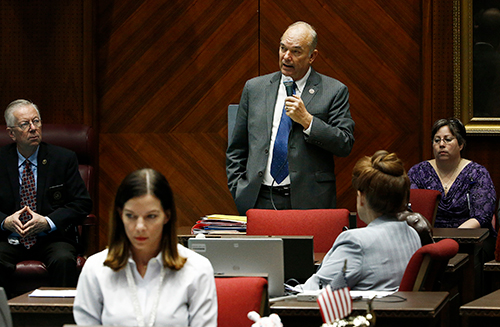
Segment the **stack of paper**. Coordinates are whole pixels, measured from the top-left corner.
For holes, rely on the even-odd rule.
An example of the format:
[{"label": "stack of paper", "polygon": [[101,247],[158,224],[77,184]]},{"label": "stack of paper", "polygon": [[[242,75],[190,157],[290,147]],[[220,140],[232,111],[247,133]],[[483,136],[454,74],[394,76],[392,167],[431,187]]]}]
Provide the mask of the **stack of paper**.
[{"label": "stack of paper", "polygon": [[246,216],[223,215],[221,214],[214,214],[203,217],[195,223],[191,231],[192,234],[197,234],[201,233],[205,234],[244,233],[246,232],[246,224],[247,220]]}]

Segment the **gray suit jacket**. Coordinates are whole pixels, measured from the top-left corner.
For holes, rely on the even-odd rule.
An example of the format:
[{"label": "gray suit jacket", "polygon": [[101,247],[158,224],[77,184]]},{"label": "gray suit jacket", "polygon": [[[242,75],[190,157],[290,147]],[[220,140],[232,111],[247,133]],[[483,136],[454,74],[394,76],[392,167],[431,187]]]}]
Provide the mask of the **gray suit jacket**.
[{"label": "gray suit jacket", "polygon": [[399,221],[395,217],[382,216],[371,222],[367,227],[352,229],[342,232],[335,241],[331,249],[324,258],[321,266],[316,273],[309,278],[303,286],[304,290],[318,290],[320,283],[325,285],[333,281],[337,281],[344,265],[345,258],[347,261],[346,277],[348,286],[354,290],[365,290],[396,291],[399,287],[407,265],[411,257],[421,246],[420,238],[417,232],[404,221]]},{"label": "gray suit jacket", "polygon": [[[291,185],[291,202],[294,209],[336,208],[336,192],[334,155],[343,157],[349,155],[354,142],[354,124],[349,109],[349,95],[347,87],[337,80],[318,73],[312,70],[301,97],[307,109],[313,116],[312,129],[309,136],[305,135],[301,124],[293,123],[288,145],[288,156]],[[226,155],[228,186],[240,214],[244,215],[247,210],[254,207],[259,193],[268,159],[274,110],[281,74],[278,72],[254,78],[248,81],[243,90],[233,133],[229,143]]]}]

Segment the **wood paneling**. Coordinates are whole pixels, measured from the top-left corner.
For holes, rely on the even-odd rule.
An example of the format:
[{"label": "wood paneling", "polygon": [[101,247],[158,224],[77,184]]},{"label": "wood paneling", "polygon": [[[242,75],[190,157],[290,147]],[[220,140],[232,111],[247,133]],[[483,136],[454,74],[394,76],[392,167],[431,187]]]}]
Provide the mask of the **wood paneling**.
[{"label": "wood paneling", "polygon": [[29,99],[39,106],[44,122],[53,123],[84,123],[93,126],[94,109],[93,105],[94,93],[93,84],[92,7],[92,1],[77,0],[68,2],[35,0],[1,0],[0,6],[0,105],[3,109],[12,101],[19,98]]},{"label": "wood paneling", "polygon": [[421,159],[421,123],[422,117],[420,95],[422,87],[421,72],[422,16],[420,0],[406,1],[324,1],[262,0],[260,13],[261,55],[261,75],[278,69],[278,46],[281,35],[288,25],[298,20],[304,20],[317,28],[319,57],[313,65],[318,72],[338,79],[349,87],[350,95],[351,113],[356,124],[355,131],[356,140],[351,154],[345,158],[336,158],[336,164],[338,207],[345,207],[355,212],[355,194],[351,187],[351,173],[355,162],[363,156],[372,154],[376,151],[382,149],[397,153],[409,168]]},{"label": "wood paneling", "polygon": [[[107,219],[117,186],[124,176],[137,168],[152,167],[164,173],[172,184],[176,196],[180,226],[191,226],[201,215],[213,213],[237,213],[226,186],[225,151],[227,144],[227,104],[237,103],[246,79],[278,70],[278,46],[280,37],[287,26],[297,20],[307,21],[316,27],[319,35],[319,56],[314,66],[317,71],[336,78],[346,84],[350,91],[351,112],[356,123],[354,149],[348,157],[336,159],[338,206],[355,210],[355,197],[350,185],[352,167],[359,158],[381,149],[397,152],[407,167],[431,157],[430,128],[435,119],[453,116],[453,62],[452,51],[453,1],[411,0],[407,1],[387,0],[281,0],[122,0],[78,1],[6,0],[0,2],[0,81],[2,106],[19,97],[29,98],[39,104],[46,122],[91,123],[100,133],[100,181],[99,185],[100,247],[106,245]],[[498,137],[470,137],[464,155],[486,166],[496,185],[500,185],[499,153],[495,150]]]},{"label": "wood paneling", "polygon": [[[453,78],[453,0],[432,1],[432,23],[433,27],[432,36],[432,115],[433,119],[430,126],[424,126],[430,130],[433,122],[437,119],[451,117],[454,115]],[[485,167],[489,171],[496,189],[498,199],[500,183],[500,152],[497,150],[500,136],[467,136],[467,144],[462,154],[463,157],[477,162]],[[423,159],[428,159],[432,157],[432,152],[423,153]],[[430,133],[428,138],[423,139],[422,142],[427,142],[430,138]]]},{"label": "wood paneling", "polygon": [[227,187],[225,171],[225,150],[227,146],[227,105],[238,102],[242,87],[247,79],[258,75],[259,50],[258,35],[258,2],[253,0],[171,1],[99,1],[97,6],[98,54],[97,74],[101,132],[100,153],[100,185],[101,245],[106,243],[107,218],[117,186],[126,174],[140,167],[152,167],[166,175],[175,193],[180,226],[190,226],[204,214],[237,212]]},{"label": "wood paneling", "polygon": [[[101,135],[100,158],[100,196],[101,217],[106,218],[117,186],[126,174],[139,167],[149,166],[158,169],[168,177],[176,195],[180,225],[192,225],[201,215],[213,213],[237,213],[227,188],[224,161],[227,142],[226,108],[228,104],[238,102],[245,81],[252,77],[278,70],[278,40],[288,25],[297,20],[306,20],[318,29],[320,56],[314,66],[320,72],[339,79],[349,87],[352,115],[356,122],[355,145],[350,157],[337,159],[337,167],[339,207],[355,210],[355,197],[350,185],[352,167],[359,158],[381,149],[397,152],[410,166],[421,159],[420,122],[422,15],[420,1],[279,1],[264,0],[238,1],[225,0],[221,1],[100,1],[97,6],[98,54],[97,77]],[[106,221],[102,219],[101,244],[105,242]]]}]

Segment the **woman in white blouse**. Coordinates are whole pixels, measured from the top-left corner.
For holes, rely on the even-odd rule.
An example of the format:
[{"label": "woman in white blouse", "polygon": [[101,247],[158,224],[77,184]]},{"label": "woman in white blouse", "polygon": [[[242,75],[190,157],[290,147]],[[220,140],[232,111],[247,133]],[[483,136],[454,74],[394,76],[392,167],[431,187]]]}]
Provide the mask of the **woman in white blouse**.
[{"label": "woman in white blouse", "polygon": [[149,169],[141,169],[130,174],[122,182],[117,191],[113,213],[109,223],[109,248],[89,257],[79,278],[73,312],[75,321],[79,325],[164,326],[217,326],[217,302],[213,268],[207,259],[177,243],[175,203],[172,191],[165,177],[155,170]]}]

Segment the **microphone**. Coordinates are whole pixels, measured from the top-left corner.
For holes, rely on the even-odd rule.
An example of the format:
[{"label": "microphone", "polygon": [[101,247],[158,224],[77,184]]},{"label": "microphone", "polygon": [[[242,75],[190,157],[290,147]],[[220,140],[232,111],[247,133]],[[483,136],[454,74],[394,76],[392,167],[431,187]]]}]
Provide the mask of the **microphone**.
[{"label": "microphone", "polygon": [[294,87],[293,85],[294,83],[293,79],[289,76],[284,76],[283,80],[283,84],[285,85],[287,96],[291,96],[293,95]]}]

